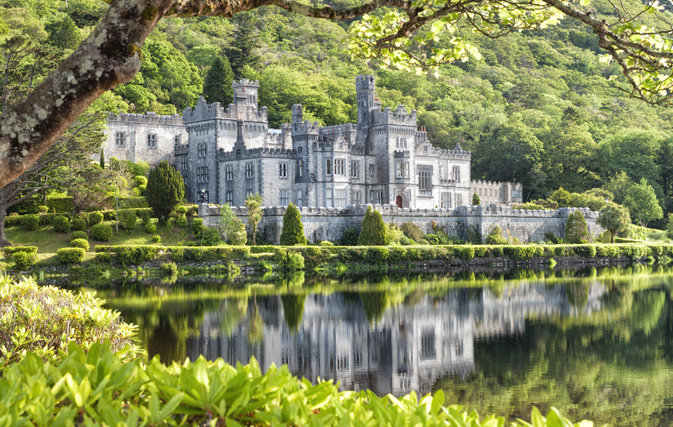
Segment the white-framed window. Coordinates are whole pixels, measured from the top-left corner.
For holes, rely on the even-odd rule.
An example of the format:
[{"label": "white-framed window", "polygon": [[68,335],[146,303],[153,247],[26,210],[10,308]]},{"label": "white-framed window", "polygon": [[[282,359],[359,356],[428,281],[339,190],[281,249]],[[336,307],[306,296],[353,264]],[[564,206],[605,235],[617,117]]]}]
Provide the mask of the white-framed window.
[{"label": "white-framed window", "polygon": [[147,147],[150,148],[157,148],[157,135],[155,134],[148,134],[147,137]]},{"label": "white-framed window", "polygon": [[208,180],[208,167],[197,167],[197,182],[207,182]]},{"label": "white-framed window", "polygon": [[289,203],[289,190],[287,189],[281,189],[280,192],[280,205],[283,206],[287,206]]},{"label": "white-framed window", "polygon": [[456,182],[460,182],[460,167],[458,166],[453,166],[452,171],[452,179]]},{"label": "white-framed window", "polygon": [[303,190],[299,189],[297,190],[296,191],[296,204],[299,208],[303,207]]},{"label": "white-framed window", "polygon": [[254,178],[254,165],[252,162],[248,162],[245,167],[246,175],[246,179],[250,179]]},{"label": "white-framed window", "polygon": [[182,138],[180,137],[183,136],[179,134],[174,136],[174,144],[179,146],[180,145],[181,145]]},{"label": "white-framed window", "polygon": [[442,192],[441,195],[440,204],[440,208],[445,209],[451,209],[451,193],[447,192]]},{"label": "white-framed window", "polygon": [[225,168],[225,177],[226,181],[233,181],[233,165],[226,165]]},{"label": "white-framed window", "polygon": [[304,160],[302,159],[298,159],[298,161],[297,168],[298,168],[297,172],[299,177],[302,177],[304,173]]},{"label": "white-framed window", "polygon": [[520,189],[513,189],[512,192],[512,197],[515,198],[521,198],[522,196],[522,190]]},{"label": "white-framed window", "polygon": [[350,164],[350,178],[357,179],[358,177],[359,162],[355,161],[351,161]]},{"label": "white-framed window", "polygon": [[396,177],[399,178],[409,178],[410,171],[409,170],[409,162],[407,161],[397,161],[396,164]]},{"label": "white-framed window", "polygon": [[331,175],[332,173],[332,159],[326,159],[326,167],[325,172],[327,176]]},{"label": "white-framed window", "polygon": [[346,206],[346,190],[344,189],[336,189],[335,192],[335,207],[340,208],[345,208]]},{"label": "white-framed window", "polygon": [[283,179],[287,179],[288,175],[288,163],[284,162],[280,162],[282,163],[279,163],[279,178]]},{"label": "white-framed window", "polygon": [[201,157],[206,157],[207,155],[207,143],[199,143],[197,146],[198,155]]},{"label": "white-framed window", "polygon": [[329,189],[326,189],[326,207],[333,207],[333,191],[331,188],[327,188]]},{"label": "white-framed window", "polygon": [[359,205],[362,203],[361,192],[359,191],[353,191],[352,196],[353,204],[355,205]]},{"label": "white-framed window", "polygon": [[116,132],[115,135],[115,145],[118,146],[122,147],[125,146],[125,142],[126,138],[124,132]]},{"label": "white-framed window", "polygon": [[337,175],[345,175],[345,160],[343,159],[334,159],[334,174]]},{"label": "white-framed window", "polygon": [[181,159],[181,168],[183,171],[187,171],[188,169],[188,158],[187,156],[183,156]]},{"label": "white-framed window", "polygon": [[432,166],[418,166],[419,186],[419,192],[430,192],[432,189]]},{"label": "white-framed window", "polygon": [[369,175],[373,177],[375,174],[375,165],[371,164],[369,166]]},{"label": "white-framed window", "polygon": [[233,205],[233,191],[227,191],[226,194],[226,203],[231,206]]},{"label": "white-framed window", "polygon": [[462,194],[456,194],[456,206],[462,206]]}]

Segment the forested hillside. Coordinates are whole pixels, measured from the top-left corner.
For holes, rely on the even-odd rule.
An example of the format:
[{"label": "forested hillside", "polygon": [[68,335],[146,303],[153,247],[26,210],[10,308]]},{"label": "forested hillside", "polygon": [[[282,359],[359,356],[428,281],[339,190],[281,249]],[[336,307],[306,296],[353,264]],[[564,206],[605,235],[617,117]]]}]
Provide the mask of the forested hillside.
[{"label": "forested hillside", "polygon": [[[671,130],[672,109],[636,101],[611,86],[608,76],[621,74],[616,65],[603,62],[594,34],[569,19],[539,32],[513,33],[495,40],[464,29],[445,37],[464,37],[479,48],[480,55],[462,63],[441,66],[438,73],[416,74],[382,67],[348,56],[345,45],[348,24],[306,18],[271,7],[236,15],[233,19],[213,18],[164,19],[142,48],[143,64],[140,72],[131,83],[117,88],[105,102],[117,109],[136,112],[153,111],[165,114],[179,112],[197,101],[214,57],[226,58],[233,71],[220,72],[224,78],[243,77],[260,80],[260,105],[267,105],[273,128],[290,120],[291,104],[303,103],[307,117],[328,125],[356,121],[354,78],[359,74],[369,73],[377,76],[377,93],[384,106],[395,107],[400,104],[418,111],[420,125],[426,127],[433,142],[440,147],[453,147],[458,142],[473,153],[473,179],[522,180],[526,199],[545,198],[561,186],[574,193],[609,184],[622,170],[618,181],[638,182],[644,178],[653,187],[665,212],[673,211],[673,142]],[[6,60],[4,75],[29,75],[38,80],[89,33],[108,5],[94,0],[40,0],[7,0],[0,2],[4,36],[2,50],[7,60],[19,36],[30,40],[36,50],[16,63]],[[3,84],[4,97],[18,97],[27,83],[24,77],[19,84]],[[592,0],[598,14],[612,13],[606,0]]]}]

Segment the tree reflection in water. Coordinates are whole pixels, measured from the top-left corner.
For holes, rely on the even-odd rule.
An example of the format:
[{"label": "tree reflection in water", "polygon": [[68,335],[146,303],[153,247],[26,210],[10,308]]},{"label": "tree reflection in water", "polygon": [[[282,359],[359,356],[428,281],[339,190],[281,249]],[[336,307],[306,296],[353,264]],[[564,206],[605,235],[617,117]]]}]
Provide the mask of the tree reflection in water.
[{"label": "tree reflection in water", "polygon": [[[264,365],[287,363],[293,372],[311,380],[331,378],[341,381],[343,389],[371,389],[380,394],[402,395],[412,390],[424,393],[443,388],[449,402],[457,402],[482,412],[496,412],[524,418],[534,404],[544,410],[553,405],[575,419],[585,418],[617,425],[669,425],[673,409],[673,355],[673,308],[670,301],[673,278],[668,272],[637,267],[620,276],[618,271],[553,272],[556,277],[571,277],[542,282],[551,273],[522,271],[485,277],[486,283],[457,281],[440,276],[425,278],[387,278],[384,284],[346,280],[312,279],[302,286],[297,280],[214,289],[205,286],[181,290],[178,285],[164,295],[146,288],[132,295],[117,290],[107,295],[111,307],[120,310],[126,320],[140,325],[139,336],[150,355],[159,354],[164,361],[194,358],[203,353],[209,358],[221,357],[230,363],[247,362],[253,355]],[[506,274],[520,280],[505,281]],[[572,279],[576,274],[590,278]]]}]

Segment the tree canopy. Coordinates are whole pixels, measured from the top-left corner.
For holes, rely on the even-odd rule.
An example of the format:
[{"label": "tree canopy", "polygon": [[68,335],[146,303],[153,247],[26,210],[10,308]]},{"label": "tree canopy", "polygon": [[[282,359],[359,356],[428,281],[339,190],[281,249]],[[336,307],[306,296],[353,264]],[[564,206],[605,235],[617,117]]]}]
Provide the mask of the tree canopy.
[{"label": "tree canopy", "polygon": [[[445,64],[455,63],[457,68],[471,71],[482,58],[489,67],[516,62],[524,68],[566,67],[577,75],[602,66],[604,75],[623,74],[611,83],[635,97],[651,103],[666,103],[670,99],[672,46],[669,14],[656,4],[586,2],[570,3],[559,0],[475,1],[446,2],[435,0],[420,4],[398,0],[309,5],[290,0],[255,0],[251,2],[150,0],[111,0],[108,9],[80,0],[65,8],[67,16],[89,36],[66,58],[57,69],[30,90],[13,107],[0,116],[0,186],[5,186],[36,161],[97,96],[124,83],[133,82],[124,93],[139,100],[155,99],[159,105],[175,105],[179,110],[193,102],[199,89],[199,68],[181,60],[189,46],[178,42],[176,32],[170,31],[176,22],[164,18],[199,16],[231,17],[238,13],[273,5],[288,11],[262,30],[234,22],[235,31],[249,28],[263,40],[283,41],[283,20],[305,17],[350,22],[348,34],[326,38],[323,43],[346,42],[350,55],[375,60],[387,68],[427,72],[438,78]],[[463,138],[461,128],[470,133],[486,131],[506,141],[511,150],[522,150],[521,162],[502,171],[504,178],[519,179],[527,185],[549,177],[564,161],[546,164],[538,155],[544,147],[545,117],[524,112],[533,108],[550,112],[561,105],[553,99],[553,91],[572,86],[581,94],[583,85],[605,85],[602,80],[551,78],[551,92],[536,77],[503,87],[504,99],[522,111],[509,126],[497,110],[488,118],[477,110],[494,111],[473,100],[441,96],[465,107],[457,116],[455,137]],[[558,50],[558,45],[546,40],[532,40],[528,43],[501,44],[507,55],[482,52],[484,46],[495,45],[491,40],[507,34],[519,41],[518,30],[549,29],[554,25],[563,29],[567,41],[586,50],[573,59]],[[409,82],[381,92],[390,102],[431,99],[427,93],[408,90],[417,79],[391,73],[388,77]],[[204,33],[228,40],[231,25],[206,19],[195,23]],[[61,13],[59,31],[52,33],[62,48],[73,46],[76,35]],[[444,132],[447,117],[437,111],[452,110],[449,105],[435,105],[427,117],[438,132]],[[58,0],[53,0],[32,8],[36,17],[60,14]],[[573,111],[564,106],[559,112],[581,129],[584,110]],[[504,70],[492,70],[490,86],[502,85],[508,78]],[[308,41],[297,45],[308,54],[325,55],[321,49],[315,49]],[[567,164],[574,174],[593,176],[594,171]],[[155,35],[145,41],[158,24],[166,34],[165,40]],[[618,114],[629,104],[617,103],[605,113]],[[3,17],[3,32],[11,32],[11,13]],[[195,31],[183,35],[193,45],[198,44]],[[601,50],[606,53],[601,64],[590,56]],[[488,94],[487,84],[475,92],[479,99]],[[477,175],[484,175],[483,163],[476,162]],[[450,84],[438,87],[443,91],[456,91]],[[339,106],[339,96],[326,105]],[[242,74],[255,67],[245,63]],[[527,128],[517,131],[516,124],[524,123]],[[544,73],[555,74],[554,69],[546,68]],[[302,68],[299,59],[292,68]],[[594,151],[585,132],[588,148]]]}]

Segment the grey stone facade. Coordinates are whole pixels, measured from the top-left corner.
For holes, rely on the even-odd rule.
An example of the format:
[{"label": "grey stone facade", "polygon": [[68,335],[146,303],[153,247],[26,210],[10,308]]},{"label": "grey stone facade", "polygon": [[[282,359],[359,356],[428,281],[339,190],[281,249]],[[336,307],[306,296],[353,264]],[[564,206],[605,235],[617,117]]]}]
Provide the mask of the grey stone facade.
[{"label": "grey stone facade", "polygon": [[[433,147],[424,129],[418,127],[417,114],[400,106],[394,111],[389,108],[383,109],[375,94],[374,76],[358,76],[356,80],[358,123],[322,127],[304,120],[302,105],[292,106],[292,122],[279,129],[269,129],[267,107],[258,108],[259,82],[246,80],[234,83],[234,102],[225,108],[218,103],[209,104],[201,97],[195,107],[186,109],[182,116],[132,115],[111,116],[108,125],[110,131],[106,147],[107,156],[152,163],[166,159],[171,160],[184,177],[189,201],[243,206],[247,194],[260,193],[266,206],[286,206],[291,202],[300,207],[308,206],[343,209],[348,206],[369,204],[394,205],[403,208],[450,210],[470,204],[474,187],[470,175],[471,153],[457,145],[452,151]],[[489,189],[496,187],[501,197],[487,202],[504,204],[520,200],[521,185],[508,183],[488,183]]]},{"label": "grey stone facade", "polygon": [[[556,236],[563,237],[568,216],[571,212],[580,211],[584,216],[590,236],[596,237],[605,230],[596,223],[598,213],[585,208],[561,208],[557,210],[520,210],[505,206],[464,206],[449,210],[445,209],[418,209],[402,208],[392,205],[373,205],[381,213],[384,222],[399,225],[405,222],[411,222],[417,225],[426,233],[431,233],[433,222],[444,228],[447,234],[466,240],[468,226],[478,231],[484,240],[496,226],[500,226],[505,237],[518,239],[523,242],[545,241],[545,233],[552,233]],[[331,241],[339,241],[347,228],[355,228],[359,231],[367,206],[350,206],[344,209],[304,207],[300,209],[305,236],[311,242],[316,243],[324,240]],[[285,207],[265,208],[264,215],[258,227],[266,240],[272,243],[279,243]],[[205,204],[201,204],[199,211],[199,215],[207,226],[216,226],[219,219],[219,207]],[[246,208],[233,208],[234,213],[247,225]]]}]

